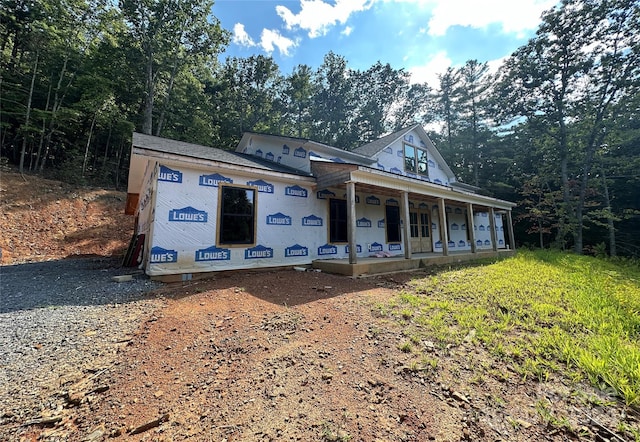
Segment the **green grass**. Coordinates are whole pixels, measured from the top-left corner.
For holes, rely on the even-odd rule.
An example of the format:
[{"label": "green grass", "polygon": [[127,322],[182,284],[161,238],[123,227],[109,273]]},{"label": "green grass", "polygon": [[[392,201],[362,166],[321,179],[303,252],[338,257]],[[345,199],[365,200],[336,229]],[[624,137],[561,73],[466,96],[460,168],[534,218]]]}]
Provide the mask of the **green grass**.
[{"label": "green grass", "polygon": [[404,328],[413,343],[425,339],[433,341],[441,348],[462,343],[483,344],[499,359],[509,361],[523,377],[545,381],[552,372],[564,374],[571,380],[587,379],[596,387],[612,389],[630,406],[640,407],[640,269],[637,265],[551,251],[521,251],[517,256],[485,265],[450,270],[415,280],[395,299],[379,311],[387,310]]}]

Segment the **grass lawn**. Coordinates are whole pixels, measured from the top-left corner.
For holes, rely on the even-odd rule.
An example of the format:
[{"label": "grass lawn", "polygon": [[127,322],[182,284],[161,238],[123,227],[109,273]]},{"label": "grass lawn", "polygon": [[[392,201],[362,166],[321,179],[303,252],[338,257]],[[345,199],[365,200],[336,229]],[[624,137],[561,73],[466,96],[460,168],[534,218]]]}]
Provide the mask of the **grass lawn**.
[{"label": "grass lawn", "polygon": [[[552,251],[520,251],[517,256],[499,261],[442,271],[430,276],[413,279],[405,290],[388,304],[376,306],[384,313],[390,315],[402,325],[407,341],[401,345],[400,350],[420,353],[419,343],[426,339],[443,348],[470,339],[488,349],[494,357],[509,362],[523,378],[535,378],[543,382],[552,372],[576,381],[586,379],[597,388],[613,390],[629,407],[640,409],[640,269],[636,263],[606,260]],[[425,355],[425,364],[438,364]]]}]

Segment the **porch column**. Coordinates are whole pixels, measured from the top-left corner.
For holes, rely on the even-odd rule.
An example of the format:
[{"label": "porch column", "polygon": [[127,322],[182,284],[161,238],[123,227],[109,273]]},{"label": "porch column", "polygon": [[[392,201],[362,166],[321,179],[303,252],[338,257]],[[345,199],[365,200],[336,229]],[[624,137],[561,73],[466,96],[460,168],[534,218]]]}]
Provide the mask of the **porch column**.
[{"label": "porch column", "polygon": [[489,211],[489,226],[491,233],[491,237],[492,247],[493,251],[497,251],[497,237],[495,229],[495,215],[494,208],[490,206]]},{"label": "porch column", "polygon": [[443,255],[445,256],[449,255],[448,242],[447,223],[445,202],[444,198],[438,198],[439,213],[440,233],[440,239],[442,243]]},{"label": "porch column", "polygon": [[355,183],[350,181],[346,183],[347,193],[347,205],[348,209],[347,214],[347,221],[349,252],[349,264],[357,264],[356,231],[356,215],[355,192]]},{"label": "porch column", "polygon": [[473,213],[473,203],[467,203],[467,224],[469,227],[469,239],[471,243],[471,253],[477,253],[476,239],[475,234],[474,218]]},{"label": "porch column", "polygon": [[509,241],[511,249],[515,250],[516,249],[515,242],[514,231],[512,219],[512,215],[511,210],[507,210],[507,225]]},{"label": "porch column", "polygon": [[403,237],[404,249],[404,253],[405,259],[410,259],[412,255],[411,245],[410,238],[410,224],[409,203],[408,192],[404,191],[403,190],[401,200],[401,206],[402,216],[404,220]]}]

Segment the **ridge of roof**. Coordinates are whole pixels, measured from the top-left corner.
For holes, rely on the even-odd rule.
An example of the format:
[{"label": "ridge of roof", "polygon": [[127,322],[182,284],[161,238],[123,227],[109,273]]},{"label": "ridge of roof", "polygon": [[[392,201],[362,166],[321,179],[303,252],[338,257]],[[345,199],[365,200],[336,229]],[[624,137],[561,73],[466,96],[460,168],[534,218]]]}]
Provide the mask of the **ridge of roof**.
[{"label": "ridge of roof", "polygon": [[245,131],[240,142],[239,142],[235,152],[239,152],[239,149],[243,142],[247,137],[256,136],[274,138],[282,140],[287,140],[296,141],[303,145],[307,144],[307,143],[334,151],[338,154],[345,154],[354,158],[359,158],[363,161],[367,161],[372,159],[355,151],[342,149],[331,145],[306,138],[294,137],[286,135],[281,135],[249,131]]},{"label": "ridge of roof", "polygon": [[419,124],[413,124],[397,131],[377,139],[371,142],[358,147],[351,151],[365,156],[372,157],[378,153],[394,141],[400,138],[410,131],[414,129]]},{"label": "ridge of roof", "polygon": [[133,145],[140,148],[194,158],[220,162],[238,166],[251,167],[263,170],[285,173],[302,176],[311,176],[310,174],[294,168],[264,159],[234,151],[225,150],[214,147],[206,146],[138,133],[133,133]]}]

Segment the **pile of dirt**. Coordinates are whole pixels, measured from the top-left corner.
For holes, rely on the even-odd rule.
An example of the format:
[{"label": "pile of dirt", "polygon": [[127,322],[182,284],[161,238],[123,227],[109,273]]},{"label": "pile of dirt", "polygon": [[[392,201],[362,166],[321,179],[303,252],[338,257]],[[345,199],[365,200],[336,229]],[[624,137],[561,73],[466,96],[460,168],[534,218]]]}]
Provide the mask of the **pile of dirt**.
[{"label": "pile of dirt", "polygon": [[118,191],[92,188],[82,188],[32,175],[23,175],[13,172],[1,172],[0,177],[0,235],[1,264],[41,261],[84,256],[111,256],[124,254],[133,231],[134,218],[124,214],[126,194]]}]

